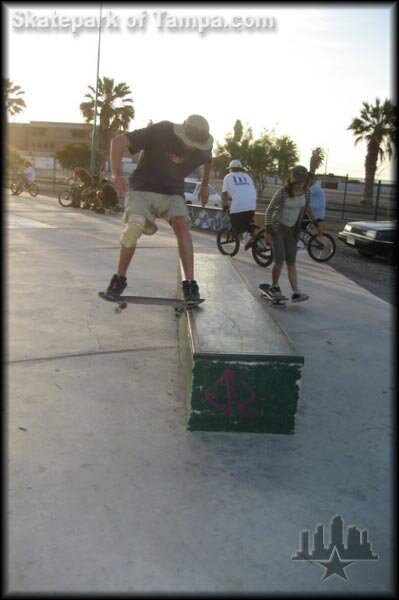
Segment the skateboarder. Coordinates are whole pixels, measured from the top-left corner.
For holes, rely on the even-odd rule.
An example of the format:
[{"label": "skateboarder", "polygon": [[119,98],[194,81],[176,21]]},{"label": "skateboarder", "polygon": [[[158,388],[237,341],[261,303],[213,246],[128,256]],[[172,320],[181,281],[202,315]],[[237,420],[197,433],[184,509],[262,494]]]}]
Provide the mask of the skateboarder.
[{"label": "skateboarder", "polygon": [[123,154],[128,149],[132,155],[141,151],[137,167],[129,179],[129,189],[125,202],[124,222],[127,224],[120,238],[121,243],[118,270],[113,276],[106,292],[110,296],[119,297],[127,286],[126,274],[134,253],[138,238],[143,234],[152,235],[158,230],[154,219],[160,218],[168,221],[173,229],[177,239],[179,255],[182,262],[185,279],[182,284],[184,300],[194,303],[200,299],[199,289],[194,277],[194,259],[189,217],[185,203],[184,190],[184,178],[201,165],[205,165],[199,195],[202,206],[206,206],[208,199],[208,184],[211,167],[213,138],[209,132],[209,125],[205,118],[199,115],[191,115],[181,124],[164,121],[131,132],[127,132],[117,136],[111,141],[111,168],[114,185],[117,191],[127,192],[127,184],[122,176],[120,167]]},{"label": "skateboarder", "polygon": [[299,165],[292,168],[286,185],[275,193],[265,212],[266,242],[273,245],[274,263],[272,273],[272,285],[269,290],[277,297],[282,295],[279,285],[279,281],[284,260],[287,264],[288,276],[292,291],[291,301],[296,302],[307,300],[308,296],[298,288],[296,265],[297,243],[302,221],[306,213],[317,230],[317,235],[322,235],[322,230],[312,211],[310,204],[310,190],[308,186],[308,173],[307,168]]}]

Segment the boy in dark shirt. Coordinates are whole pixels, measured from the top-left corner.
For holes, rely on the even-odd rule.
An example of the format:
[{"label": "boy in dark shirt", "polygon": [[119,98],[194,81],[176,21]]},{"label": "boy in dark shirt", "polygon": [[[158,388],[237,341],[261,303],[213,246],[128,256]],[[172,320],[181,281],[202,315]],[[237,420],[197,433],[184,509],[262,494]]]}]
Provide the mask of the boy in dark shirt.
[{"label": "boy in dark shirt", "polygon": [[189,302],[197,302],[200,298],[199,289],[194,277],[194,260],[190,224],[184,196],[184,178],[201,165],[205,166],[199,196],[202,206],[208,202],[208,182],[211,169],[213,137],[209,133],[209,126],[206,119],[198,115],[191,115],[181,124],[175,124],[169,121],[163,121],[129,133],[124,133],[114,138],[111,143],[111,168],[114,185],[117,191],[127,191],[127,184],[121,174],[120,167],[122,156],[127,148],[132,154],[141,151],[137,167],[129,179],[129,190],[125,205],[124,220],[126,227],[120,239],[121,243],[118,271],[112,278],[106,293],[114,297],[119,297],[127,285],[126,274],[136,246],[137,240],[142,234],[151,235],[158,230],[154,219],[161,218],[168,221],[172,227],[177,238],[179,255],[182,262],[185,279],[182,284],[184,299]]},{"label": "boy in dark shirt", "polygon": [[94,178],[91,175],[86,169],[80,166],[76,166],[73,171],[74,179],[79,179],[83,184],[80,189],[79,199],[74,201],[74,206],[80,207],[80,198],[82,201],[82,208],[88,209],[90,206],[90,201],[91,197],[95,192],[96,190]]}]

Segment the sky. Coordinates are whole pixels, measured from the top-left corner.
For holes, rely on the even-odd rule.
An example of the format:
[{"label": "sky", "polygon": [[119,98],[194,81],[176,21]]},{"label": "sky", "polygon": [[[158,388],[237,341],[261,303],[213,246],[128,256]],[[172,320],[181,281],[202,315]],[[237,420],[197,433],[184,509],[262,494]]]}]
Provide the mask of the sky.
[{"label": "sky", "polygon": [[[394,3],[366,3],[274,4],[270,3],[244,4],[145,4],[116,2],[102,4],[104,24],[102,29],[99,74],[129,85],[134,102],[135,118],[129,125],[130,130],[145,127],[150,119],[154,122],[165,120],[182,123],[189,114],[200,114],[207,118],[212,135],[218,143],[231,131],[237,119],[252,128],[256,137],[266,130],[279,136],[288,135],[298,146],[301,164],[308,166],[312,149],[319,146],[325,150],[327,160],[318,171],[357,177],[364,176],[365,142],[354,146],[354,137],[347,127],[360,112],[363,101],[374,104],[376,97],[394,99]],[[5,76],[23,88],[27,110],[12,118],[12,122],[46,121],[83,122],[79,107],[90,85],[95,86],[97,67],[98,31],[92,18],[99,15],[100,3],[50,3],[2,3],[7,21]],[[386,162],[376,171],[380,179],[393,179],[393,165]],[[256,29],[256,20],[262,18],[266,27]],[[233,23],[242,24],[241,28],[225,28]]]}]

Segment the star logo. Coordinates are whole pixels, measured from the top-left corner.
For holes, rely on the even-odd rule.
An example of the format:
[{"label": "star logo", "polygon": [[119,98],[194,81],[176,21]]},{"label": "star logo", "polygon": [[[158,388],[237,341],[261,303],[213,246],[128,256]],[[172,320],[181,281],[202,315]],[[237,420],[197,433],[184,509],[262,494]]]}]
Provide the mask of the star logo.
[{"label": "star logo", "polygon": [[335,574],[342,578],[348,580],[344,569],[355,561],[344,561],[342,560],[336,547],[334,546],[333,550],[328,561],[315,561],[319,564],[325,568],[326,570],[322,579],[324,580],[331,576]]}]

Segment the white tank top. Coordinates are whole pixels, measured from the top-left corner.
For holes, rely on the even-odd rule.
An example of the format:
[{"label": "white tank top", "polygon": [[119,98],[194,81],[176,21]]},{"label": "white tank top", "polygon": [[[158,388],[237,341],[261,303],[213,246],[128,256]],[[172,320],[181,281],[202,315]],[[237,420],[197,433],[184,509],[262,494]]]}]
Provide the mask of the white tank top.
[{"label": "white tank top", "polygon": [[291,198],[287,195],[281,215],[280,222],[284,225],[290,227],[294,226],[297,221],[301,208],[305,207],[306,201],[305,196],[304,194]]}]

